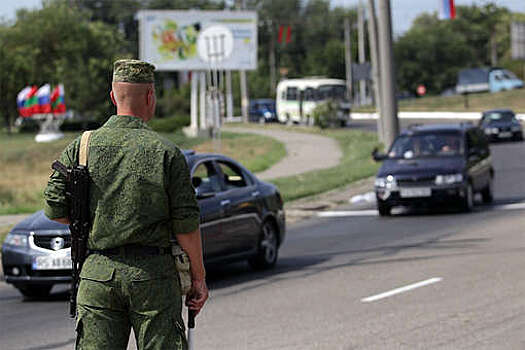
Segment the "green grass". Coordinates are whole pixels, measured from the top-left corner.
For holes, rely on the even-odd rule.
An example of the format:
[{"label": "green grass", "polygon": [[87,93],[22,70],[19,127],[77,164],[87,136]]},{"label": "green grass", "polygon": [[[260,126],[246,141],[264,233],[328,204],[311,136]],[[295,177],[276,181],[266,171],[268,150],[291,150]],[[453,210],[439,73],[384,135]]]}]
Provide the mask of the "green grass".
[{"label": "green grass", "polygon": [[[380,146],[375,133],[345,129],[324,129],[293,126],[268,125],[264,128],[273,128],[293,132],[311,133],[331,137],[337,141],[343,154],[340,164],[338,166],[326,169],[313,171],[297,175],[273,179],[268,181],[277,185],[285,201],[289,201],[315,195],[347,185],[355,181],[374,175],[378,169],[379,165],[372,160],[371,153],[375,147]],[[239,126],[253,128],[258,128],[259,126],[252,124],[236,124]]]},{"label": "green grass", "polygon": [[[485,110],[497,108],[509,108],[513,110],[517,113],[525,113],[525,89],[518,89],[514,90],[495,93],[486,93],[472,94],[468,95],[468,108],[465,107],[465,97],[461,95],[444,97],[438,96],[431,96],[422,98],[418,98],[399,101],[399,111],[416,112],[427,112],[439,111],[462,112],[481,112]],[[366,106],[364,107],[355,109],[353,112],[375,112],[374,106]]]},{"label": "green grass", "polygon": [[[0,132],[0,167],[2,176],[0,176],[0,215],[30,213],[39,210],[43,207],[43,191],[51,171],[50,166],[53,160],[58,158],[63,149],[76,137],[79,133],[67,133],[63,139],[53,142],[43,144],[34,142],[34,134],[14,134],[10,136]],[[271,138],[257,135],[223,132],[221,139],[221,153],[230,156],[245,165],[250,171],[257,172],[267,169],[285,156],[286,152],[283,144]],[[183,149],[194,149],[199,152],[215,152],[214,143],[207,138],[187,138],[181,132],[161,134]]]}]

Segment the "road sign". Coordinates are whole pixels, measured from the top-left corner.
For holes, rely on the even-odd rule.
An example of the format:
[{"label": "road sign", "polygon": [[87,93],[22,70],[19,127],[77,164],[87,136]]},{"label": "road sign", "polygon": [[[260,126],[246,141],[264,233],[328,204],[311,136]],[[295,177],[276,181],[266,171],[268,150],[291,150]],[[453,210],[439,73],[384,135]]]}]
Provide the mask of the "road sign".
[{"label": "road sign", "polygon": [[426,87],[423,85],[418,85],[418,86],[416,90],[417,94],[420,96],[424,96],[426,93]]},{"label": "road sign", "polygon": [[525,22],[511,22],[511,49],[512,59],[519,60],[525,60]]}]

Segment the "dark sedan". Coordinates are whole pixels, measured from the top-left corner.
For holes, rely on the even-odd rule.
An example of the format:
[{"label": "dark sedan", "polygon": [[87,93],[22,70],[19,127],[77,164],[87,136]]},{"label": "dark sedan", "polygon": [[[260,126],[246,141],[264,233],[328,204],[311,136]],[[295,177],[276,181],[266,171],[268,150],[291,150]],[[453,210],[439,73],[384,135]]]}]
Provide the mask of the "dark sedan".
[{"label": "dark sedan", "polygon": [[[247,260],[254,269],[263,269],[272,268],[277,262],[278,250],[285,237],[285,219],[282,199],[278,190],[274,185],[260,181],[239,163],[225,156],[214,154],[196,154],[191,151],[184,151],[191,170],[192,178],[201,210],[201,226],[205,263],[210,264],[218,262]],[[71,240],[68,226],[57,223],[46,218],[43,211],[39,211],[15,226],[8,235],[2,247],[2,264],[6,282],[14,285],[23,295],[31,297],[47,295],[54,284],[69,282],[71,265],[70,252]]]},{"label": "dark sedan", "polygon": [[390,215],[392,206],[429,206],[433,204],[437,204],[443,207],[458,207],[466,211],[470,211],[474,204],[474,194],[480,193],[484,202],[489,204],[493,199],[493,184],[494,170],[492,166],[490,150],[486,138],[480,129],[469,123],[460,124],[415,126],[405,131],[394,141],[387,155],[374,152],[374,159],[384,161],[382,166],[379,170],[375,182],[375,189],[379,214],[383,216]]},{"label": "dark sedan", "polygon": [[519,141],[523,141],[523,135],[522,126],[516,117],[513,111],[506,109],[497,109],[483,112],[479,125],[484,131],[488,138],[492,141],[510,140]]}]

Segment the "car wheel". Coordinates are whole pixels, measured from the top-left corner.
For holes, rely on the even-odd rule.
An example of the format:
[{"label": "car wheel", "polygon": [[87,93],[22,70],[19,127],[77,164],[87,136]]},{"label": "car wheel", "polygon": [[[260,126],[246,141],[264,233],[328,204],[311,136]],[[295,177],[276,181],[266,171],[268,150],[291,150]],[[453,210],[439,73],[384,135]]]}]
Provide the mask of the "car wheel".
[{"label": "car wheel", "polygon": [[262,270],[272,268],[274,267],[277,261],[278,255],[278,241],[277,232],[275,226],[272,222],[267,220],[264,223],[262,227],[261,237],[259,242],[257,255],[249,260],[249,263],[253,269],[258,270]]},{"label": "car wheel", "polygon": [[390,216],[391,214],[391,206],[387,204],[379,202],[378,203],[377,208],[380,216]]},{"label": "car wheel", "polygon": [[484,203],[488,204],[493,202],[493,181],[492,177],[491,177],[488,184],[483,190],[481,194],[482,194],[482,198],[483,202]]},{"label": "car wheel", "polygon": [[463,200],[462,208],[464,212],[469,212],[473,209],[474,203],[474,194],[473,189],[471,184],[470,183],[467,185],[465,198]]},{"label": "car wheel", "polygon": [[22,286],[16,287],[24,297],[29,298],[40,298],[45,297],[49,295],[52,288],[52,285],[26,285]]}]

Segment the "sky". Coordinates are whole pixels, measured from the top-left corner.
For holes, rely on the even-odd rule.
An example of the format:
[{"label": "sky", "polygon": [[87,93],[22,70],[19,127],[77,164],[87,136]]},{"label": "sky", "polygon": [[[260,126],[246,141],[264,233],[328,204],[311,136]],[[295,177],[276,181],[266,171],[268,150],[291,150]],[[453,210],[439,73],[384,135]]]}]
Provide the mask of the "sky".
[{"label": "sky", "polygon": [[[438,11],[439,4],[441,0],[391,0],[392,13],[393,19],[393,29],[395,34],[399,35],[409,29],[413,20],[420,14],[424,12],[433,12]],[[41,0],[0,0],[0,16],[7,20],[11,20],[15,18],[15,13],[18,8],[33,8],[41,6]],[[525,0],[491,0],[499,6],[504,6],[515,12],[525,12]],[[333,6],[339,6],[352,7],[358,4],[360,0],[331,0]],[[456,0],[456,5],[467,5],[474,4],[483,5],[488,0]],[[362,0],[366,4],[367,0]]]}]

